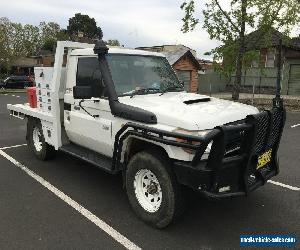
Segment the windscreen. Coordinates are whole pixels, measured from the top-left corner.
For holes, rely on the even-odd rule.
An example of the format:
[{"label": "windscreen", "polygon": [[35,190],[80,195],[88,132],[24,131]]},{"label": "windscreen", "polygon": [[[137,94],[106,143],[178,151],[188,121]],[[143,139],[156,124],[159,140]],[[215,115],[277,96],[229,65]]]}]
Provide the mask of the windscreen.
[{"label": "windscreen", "polygon": [[150,56],[132,55],[112,54],[108,54],[107,59],[117,94],[120,96],[130,95],[136,91],[146,89],[150,91],[142,92],[140,93],[144,94],[155,93],[159,92],[163,92],[167,89],[177,90],[177,91],[182,89],[182,86],[166,58],[162,57]]}]

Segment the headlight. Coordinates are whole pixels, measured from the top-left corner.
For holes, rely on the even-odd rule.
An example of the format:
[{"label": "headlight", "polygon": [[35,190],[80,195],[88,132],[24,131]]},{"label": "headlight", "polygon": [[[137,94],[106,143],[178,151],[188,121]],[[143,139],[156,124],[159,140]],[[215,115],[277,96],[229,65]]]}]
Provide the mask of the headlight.
[{"label": "headlight", "polygon": [[178,128],[172,131],[174,132],[184,134],[196,136],[204,136],[211,132],[213,130],[209,129],[208,130],[192,131]]},{"label": "headlight", "polygon": [[[182,129],[176,129],[172,132],[174,132],[182,134],[197,136],[204,136],[208,134],[211,130],[193,131],[186,130]],[[196,141],[194,141],[188,142],[188,140],[180,138],[176,138],[176,141],[181,142],[189,143],[193,145],[200,145],[201,143],[202,142]],[[195,154],[195,150],[187,148],[182,148],[184,151],[190,154]],[[210,143],[204,153],[209,153],[211,147],[211,143]],[[208,149],[208,152],[207,151]]]}]

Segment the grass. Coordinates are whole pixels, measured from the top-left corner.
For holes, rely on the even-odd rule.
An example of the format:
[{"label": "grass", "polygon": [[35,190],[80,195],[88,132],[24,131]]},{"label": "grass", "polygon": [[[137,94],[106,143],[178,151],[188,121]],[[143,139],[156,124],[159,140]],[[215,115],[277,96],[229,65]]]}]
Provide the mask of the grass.
[{"label": "grass", "polygon": [[26,89],[8,89],[0,88],[0,94],[15,93],[26,93]]}]

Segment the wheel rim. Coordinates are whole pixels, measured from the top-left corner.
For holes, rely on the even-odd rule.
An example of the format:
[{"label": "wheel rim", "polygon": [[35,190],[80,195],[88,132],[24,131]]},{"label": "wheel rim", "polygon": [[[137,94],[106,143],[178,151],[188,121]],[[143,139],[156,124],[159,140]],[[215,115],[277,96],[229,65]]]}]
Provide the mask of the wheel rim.
[{"label": "wheel rim", "polygon": [[42,146],[41,133],[38,127],[34,127],[33,132],[33,143],[36,150],[37,152],[38,150],[38,152],[42,150]]},{"label": "wheel rim", "polygon": [[141,206],[147,211],[151,213],[158,211],[161,205],[162,199],[162,190],[159,182],[153,172],[147,169],[140,169],[135,175],[134,184],[135,194],[138,201]]}]

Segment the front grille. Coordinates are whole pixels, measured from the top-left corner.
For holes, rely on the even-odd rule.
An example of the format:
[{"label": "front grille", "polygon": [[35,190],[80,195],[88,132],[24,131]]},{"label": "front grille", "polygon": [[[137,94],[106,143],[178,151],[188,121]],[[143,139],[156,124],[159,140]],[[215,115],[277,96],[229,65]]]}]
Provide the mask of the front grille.
[{"label": "front grille", "polygon": [[278,174],[279,170],[277,155],[278,146],[285,120],[285,113],[284,109],[274,108],[270,111],[267,111],[247,116],[245,120],[233,122],[220,127],[214,128],[219,132],[212,138],[213,142],[212,149],[206,162],[205,171],[211,171],[207,186],[208,191],[214,195],[221,193],[217,187],[231,187],[230,194],[235,195],[237,191],[246,194],[265,184],[269,179]]},{"label": "front grille", "polygon": [[255,184],[257,180],[257,178],[253,175],[249,175],[247,181],[248,186],[251,186]]},{"label": "front grille", "polygon": [[226,146],[225,151],[225,156],[228,153],[230,153],[235,150],[239,149],[241,147],[242,139],[241,135],[239,134],[238,133],[237,137],[233,138],[230,140],[229,141]]},{"label": "front grille", "polygon": [[269,126],[269,117],[268,112],[264,111],[266,112],[261,112],[256,118],[257,126],[257,130],[255,142],[254,147],[254,153],[257,154],[258,154],[264,151],[265,150],[266,140],[267,135]]},{"label": "front grille", "polygon": [[256,126],[257,131],[256,132],[256,136],[254,146],[254,154],[258,155],[269,149],[274,147],[275,143],[279,141],[281,133],[281,130],[283,126],[283,120],[284,118],[283,111],[278,109],[274,109],[270,112],[265,111],[255,116]]},{"label": "front grille", "polygon": [[267,147],[270,148],[272,148],[278,140],[280,136],[281,132],[282,125],[283,121],[283,111],[279,110],[276,110],[270,114],[272,114],[272,126],[269,139],[267,143]]},{"label": "front grille", "polygon": [[[243,138],[241,133],[240,132],[230,133],[230,138],[227,139],[227,143],[225,147],[225,155],[230,153],[233,151],[240,149],[240,148],[242,144],[242,140]],[[242,120],[240,120],[232,122],[225,124],[226,126],[242,124],[246,122],[245,121],[244,119]]]}]

